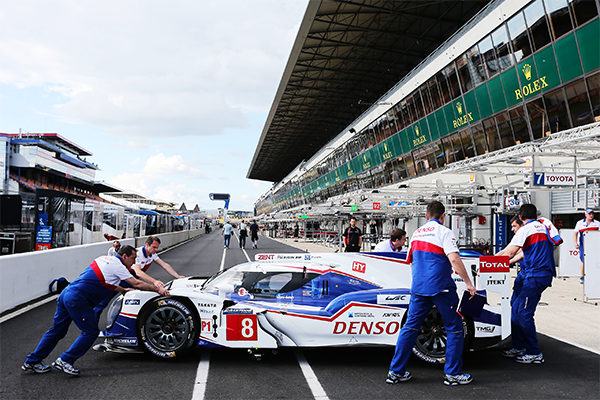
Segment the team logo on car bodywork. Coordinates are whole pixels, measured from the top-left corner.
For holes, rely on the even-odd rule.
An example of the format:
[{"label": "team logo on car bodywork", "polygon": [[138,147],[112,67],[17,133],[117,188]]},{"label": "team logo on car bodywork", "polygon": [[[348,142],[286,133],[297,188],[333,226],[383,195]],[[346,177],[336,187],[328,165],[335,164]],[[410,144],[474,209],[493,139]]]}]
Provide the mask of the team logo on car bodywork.
[{"label": "team logo on car bodywork", "polygon": [[365,273],[366,271],[366,263],[358,262],[359,261],[354,261],[352,265],[352,270],[361,273]]},{"label": "team logo on car bodywork", "polygon": [[350,312],[348,315],[349,318],[374,318],[374,316],[372,313],[356,312]]},{"label": "team logo on car bodywork", "polygon": [[408,305],[410,301],[410,294],[399,294],[397,295],[377,295],[377,304],[388,305]]},{"label": "team logo on car bodywork", "polygon": [[125,305],[140,305],[140,299],[125,299]]}]

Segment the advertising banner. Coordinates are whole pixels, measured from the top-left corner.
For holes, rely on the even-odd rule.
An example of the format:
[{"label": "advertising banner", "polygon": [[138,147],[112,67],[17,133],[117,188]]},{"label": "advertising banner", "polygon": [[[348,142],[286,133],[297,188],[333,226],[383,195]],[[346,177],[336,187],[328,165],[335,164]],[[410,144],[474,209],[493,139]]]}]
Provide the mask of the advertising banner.
[{"label": "advertising banner", "polygon": [[558,247],[559,255],[557,275],[561,277],[580,277],[580,265],[579,250],[575,248],[575,244],[573,238],[574,229],[560,229],[559,234],[563,239],[563,243]]},{"label": "advertising banner", "polygon": [[586,231],[584,234],[584,269],[585,273],[584,290],[584,296],[590,299],[600,299],[600,246],[597,245],[600,243],[600,231]]}]

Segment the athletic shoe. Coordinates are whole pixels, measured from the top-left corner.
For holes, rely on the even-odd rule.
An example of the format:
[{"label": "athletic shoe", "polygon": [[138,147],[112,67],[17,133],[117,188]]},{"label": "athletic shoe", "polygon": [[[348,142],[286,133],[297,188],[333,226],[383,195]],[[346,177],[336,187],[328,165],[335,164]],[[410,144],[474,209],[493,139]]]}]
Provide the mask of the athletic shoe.
[{"label": "athletic shoe", "polygon": [[532,355],[526,354],[516,357],[514,361],[525,364],[532,364],[530,363],[540,364],[544,363],[544,358],[542,353],[537,354],[539,355]]},{"label": "athletic shoe", "polygon": [[506,350],[501,352],[502,355],[506,357],[513,358],[525,354],[526,349],[519,349],[511,348],[510,350]]},{"label": "athletic shoe", "polygon": [[72,365],[66,362],[65,362],[59,357],[53,364],[52,362],[52,366],[61,371],[67,374],[71,375],[76,376],[80,375],[80,371],[77,369]]},{"label": "athletic shoe", "polygon": [[48,372],[52,369],[49,365],[45,365],[41,362],[30,364],[26,362],[21,366],[22,370],[26,372],[34,372],[40,374]]},{"label": "athletic shoe", "polygon": [[580,283],[583,284],[584,284],[584,279],[582,276],[580,279]]},{"label": "athletic shoe", "polygon": [[398,374],[393,371],[389,371],[386,379],[386,383],[391,384],[396,384],[400,382],[404,382],[409,380],[413,377],[412,376],[407,370],[403,375]]},{"label": "athletic shoe", "polygon": [[469,374],[450,375],[446,374],[444,380],[444,384],[449,386],[464,385],[471,383],[473,380],[472,376]]}]

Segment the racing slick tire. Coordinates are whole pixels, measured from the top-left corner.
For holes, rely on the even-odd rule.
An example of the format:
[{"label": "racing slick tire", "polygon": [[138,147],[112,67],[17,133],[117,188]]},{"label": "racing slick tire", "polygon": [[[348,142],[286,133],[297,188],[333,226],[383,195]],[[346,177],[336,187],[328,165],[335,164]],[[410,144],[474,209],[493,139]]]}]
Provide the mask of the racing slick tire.
[{"label": "racing slick tire", "polygon": [[145,351],[160,358],[169,358],[180,357],[190,352],[195,346],[198,340],[199,334],[200,320],[195,311],[187,301],[174,298],[158,298],[151,302],[144,310],[138,320],[138,339]]},{"label": "racing slick tire", "polygon": [[[444,364],[446,359],[446,347],[447,337],[442,316],[438,309],[434,306],[428,313],[420,329],[416,340],[412,350],[417,357],[426,362],[436,364]],[[464,344],[463,351],[466,352],[471,348],[474,336],[474,323],[470,317],[462,318]],[[408,312],[405,312],[402,322],[403,327],[408,316]]]}]

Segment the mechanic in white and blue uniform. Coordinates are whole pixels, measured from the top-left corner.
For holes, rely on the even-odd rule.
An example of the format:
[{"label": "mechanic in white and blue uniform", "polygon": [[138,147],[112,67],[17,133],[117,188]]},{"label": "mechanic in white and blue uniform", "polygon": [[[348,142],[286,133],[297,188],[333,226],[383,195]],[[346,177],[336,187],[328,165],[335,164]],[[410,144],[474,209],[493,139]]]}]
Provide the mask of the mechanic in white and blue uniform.
[{"label": "mechanic in white and blue uniform", "polygon": [[393,229],[390,234],[390,239],[379,242],[375,247],[374,252],[400,252],[405,244],[406,240],[406,232],[402,229]]},{"label": "mechanic in white and blue uniform", "polygon": [[[600,222],[594,219],[594,209],[585,209],[585,218],[577,222],[574,231],[574,238],[575,248],[579,250],[580,264],[580,270],[581,274],[580,281],[583,285],[584,281],[584,259],[583,236],[583,232],[587,231],[596,230],[600,229]],[[577,239],[579,234],[579,240]]]},{"label": "mechanic in white and blue uniform", "polygon": [[176,279],[186,278],[185,276],[179,275],[170,264],[159,258],[158,253],[157,255],[161,243],[160,238],[154,236],[150,236],[145,240],[145,245],[137,249],[137,255],[135,264],[132,267],[132,273],[134,276],[158,287],[165,287],[163,282],[148,275],[146,272],[152,263],[154,262],[163,268],[168,273]]},{"label": "mechanic in white and blue uniform", "polygon": [[459,302],[456,285],[451,275],[453,269],[464,281],[472,298],[476,291],[460,257],[455,236],[452,231],[444,226],[445,208],[441,202],[433,201],[427,207],[427,223],[413,234],[408,257],[412,265],[412,280],[411,295],[407,319],[399,335],[394,356],[392,360],[386,382],[392,384],[407,381],[413,376],[405,369],[421,326],[430,310],[435,305],[442,315],[447,336],[447,344],[444,370],[445,374],[444,384],[451,386],[469,384],[472,380],[471,374],[462,374],[463,327],[461,318],[457,312]]},{"label": "mechanic in white and blue uniform", "polygon": [[520,207],[519,216],[524,225],[517,232],[507,247],[496,255],[506,255],[512,258],[522,249],[524,259],[518,276],[514,283],[511,301],[511,331],[513,348],[502,352],[505,357],[514,357],[516,362],[541,364],[545,361],[538,343],[534,319],[535,310],[543,292],[551,284],[553,277],[557,275],[555,269],[553,240],[551,240],[551,233],[543,223],[537,220],[537,210],[534,204],[525,204]]},{"label": "mechanic in white and blue uniform", "polygon": [[133,277],[127,269],[134,264],[136,257],[135,249],[131,246],[124,246],[119,250],[118,254],[112,257],[104,256],[97,258],[85,269],[83,273],[63,290],[59,297],[52,327],[45,334],[34,351],[27,358],[21,369],[28,372],[44,373],[50,371],[50,366],[42,364],[43,359],[49,355],[61,339],[67,334],[70,325],[73,321],[81,331],[80,335],[67,351],[63,353],[52,365],[57,369],[71,375],[79,375],[80,371],[73,366],[74,362],[85,354],[97,338],[100,332],[95,314],[94,307],[114,295],[115,291],[124,292],[131,289],[125,289],[119,285],[123,281],[135,288],[140,290],[157,292],[161,295],[170,295],[167,290],[141,281]]}]

